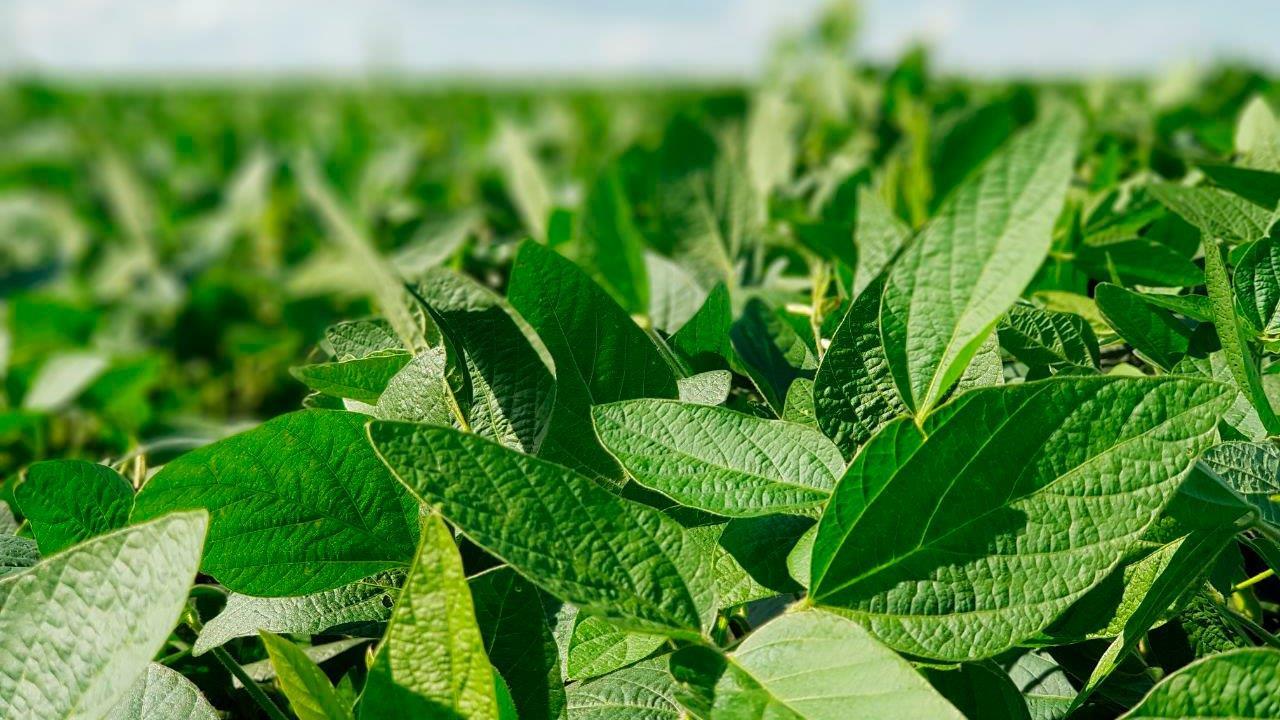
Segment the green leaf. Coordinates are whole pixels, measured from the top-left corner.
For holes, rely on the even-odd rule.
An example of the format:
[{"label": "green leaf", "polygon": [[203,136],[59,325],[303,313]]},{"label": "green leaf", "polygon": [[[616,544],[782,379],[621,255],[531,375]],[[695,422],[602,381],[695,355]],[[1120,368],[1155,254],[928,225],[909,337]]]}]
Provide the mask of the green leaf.
[{"label": "green leaf", "polygon": [[547,225],[552,207],[551,191],[543,170],[536,157],[527,133],[510,122],[502,122],[497,134],[497,157],[505,181],[503,186],[509,192],[526,228],[538,242],[547,242]]},{"label": "green leaf", "polygon": [[509,567],[498,567],[473,576],[468,582],[473,600],[477,623],[482,635],[486,654],[509,690],[522,720],[553,720],[563,715],[565,700],[560,655],[551,630],[559,604]]},{"label": "green leaf", "polygon": [[788,323],[763,300],[752,298],[746,305],[741,316],[731,325],[730,334],[735,352],[744,364],[746,373],[777,415],[782,415],[787,390],[795,379],[812,378],[817,366],[817,359],[813,352]]},{"label": "green leaf", "polygon": [[40,559],[40,555],[36,541],[26,537],[7,535],[0,535],[0,578],[15,572],[34,566]]},{"label": "green leaf", "polygon": [[1051,311],[1020,304],[1013,306],[1001,322],[998,330],[1000,346],[1026,365],[1058,367],[1068,366],[1097,368],[1099,361],[1099,348],[1097,339],[1085,318],[1075,314]]},{"label": "green leaf", "polygon": [[362,358],[299,366],[290,369],[291,374],[310,389],[332,397],[347,398],[369,404],[375,404],[389,382],[410,360],[409,354],[400,350],[375,352]]},{"label": "green leaf", "polygon": [[1214,323],[1227,363],[1240,390],[1254,407],[1263,426],[1269,434],[1280,434],[1280,418],[1276,415],[1262,386],[1256,361],[1248,344],[1246,333],[1238,321],[1233,293],[1222,257],[1221,247],[1218,241],[1206,234],[1204,239],[1206,278],[1206,284],[1214,317]]},{"label": "green leaf", "polygon": [[374,318],[340,322],[328,327],[325,332],[325,337],[338,361],[344,361],[364,358],[382,352],[403,351],[403,347],[388,322],[380,318]]},{"label": "green leaf", "polygon": [[426,348],[406,364],[388,382],[373,408],[373,414],[381,419],[400,420],[445,425],[456,425],[458,420],[452,409],[449,384],[447,379],[448,363],[447,353],[444,347]]},{"label": "green leaf", "polygon": [[56,554],[31,568],[0,579],[0,716],[35,720],[97,717],[126,696],[170,634],[184,606],[198,564],[208,518],[203,512],[174,514],[106,534]]},{"label": "green leaf", "polygon": [[[967,392],[918,427],[904,419],[886,426],[855,458],[837,486],[820,520],[812,556],[811,598],[816,604],[841,608],[893,648],[919,656],[953,661],[987,658],[1034,635],[1112,571],[1175,491],[1193,456],[1209,445],[1229,400],[1226,386],[1190,378],[1069,377]],[[1027,580],[1010,587],[1009,576]]]},{"label": "green leaf", "polygon": [[994,330],[980,346],[962,375],[957,381],[954,387],[954,393],[960,393],[976,388],[1004,384],[1004,371],[1003,360],[998,342],[998,335]]},{"label": "green leaf", "polygon": [[825,502],[845,466],[840,451],[817,430],[786,421],[762,419],[724,408],[660,400],[634,400],[593,407],[597,436],[635,481],[686,506],[728,517],[743,517],[810,510]]},{"label": "green leaf", "polygon": [[1266,648],[1249,648],[1222,653],[1194,662],[1162,680],[1140,703],[1124,716],[1124,720],[1160,720],[1166,718],[1247,719],[1280,718],[1280,678],[1275,671],[1280,664],[1280,651]]},{"label": "green leaf", "polygon": [[148,665],[145,671],[134,683],[126,693],[104,716],[105,720],[219,720],[219,715],[194,684],[177,671],[153,662]]},{"label": "green leaf", "polygon": [[586,616],[579,614],[573,628],[567,656],[567,677],[573,680],[582,680],[607,674],[637,662],[647,657],[666,644],[665,636],[627,631],[600,617]]},{"label": "green leaf", "polygon": [[[464,356],[472,397],[467,418],[473,432],[526,452],[536,452],[547,430],[556,394],[555,363],[536,333],[515,311],[508,302],[473,280],[442,268],[426,271],[415,293],[434,310],[446,336],[453,339],[458,353]],[[387,418],[392,419],[414,420],[410,417]]]},{"label": "green leaf", "polygon": [[[860,187],[857,196],[857,216],[854,231],[854,242],[857,249],[857,265],[853,286],[854,296],[862,296],[865,290],[890,264],[910,238],[910,229],[896,217],[878,192],[866,187]],[[877,301],[880,293],[876,293]]]},{"label": "green leaf", "polygon": [[132,519],[148,519],[176,509],[204,508],[210,512],[209,536],[201,569],[235,592],[261,596],[301,595],[338,587],[382,571],[406,565],[413,553],[419,514],[417,502],[398,484],[369,446],[363,430],[367,416],[339,411],[305,410],[277,417],[256,428],[195,450],[169,463],[145,485],[136,498]]},{"label": "green leaf", "polygon": [[1110,280],[1117,278],[1124,284],[1136,284],[1158,287],[1188,287],[1203,284],[1203,272],[1190,258],[1164,243],[1144,238],[1136,238],[1096,245],[1084,244],[1075,251],[1074,263],[1095,279]]},{"label": "green leaf", "polygon": [[[437,508],[470,539],[555,596],[579,606],[583,611],[618,619],[631,628],[697,637],[714,602],[711,596],[709,568],[696,543],[671,519],[651,508],[623,500],[593,480],[551,462],[518,453],[481,438],[446,428],[374,421],[368,431],[378,454],[416,497]],[[551,547],[573,548],[573,552],[546,552]]]},{"label": "green leaf", "polygon": [[1217,185],[1245,199],[1266,210],[1274,210],[1280,203],[1280,173],[1270,171],[1217,163],[1200,163],[1198,166],[1205,175]]},{"label": "green leaf", "polygon": [[643,314],[649,310],[649,286],[644,256],[644,240],[635,224],[631,208],[618,169],[614,166],[604,172],[594,183],[588,192],[580,218],[581,224],[578,230],[577,258],[583,266],[591,269],[594,277],[624,309],[633,314]]},{"label": "green leaf", "polygon": [[680,354],[693,370],[697,372],[728,368],[736,357],[729,334],[733,319],[729,294],[723,283],[717,283],[711,290],[703,303],[690,319],[670,337],[669,343],[673,350]]},{"label": "green leaf", "polygon": [[805,378],[801,378],[794,381],[788,390],[783,409],[782,418],[788,422],[800,424],[814,428],[818,428],[814,405],[814,381]]},{"label": "green leaf", "polygon": [[395,588],[403,574],[394,570],[333,589],[311,594],[291,597],[256,597],[233,593],[229,595],[222,611],[205,624],[193,647],[193,655],[198,656],[235,638],[256,635],[260,629],[276,633],[309,634],[324,634],[326,630],[351,635],[360,629],[386,622],[390,617],[396,593]]},{"label": "green leaf", "polygon": [[358,706],[360,718],[404,717],[409,716],[497,720],[498,712],[493,672],[485,651],[459,552],[449,529],[437,514],[425,517],[421,532],[421,542],[397,602],[384,639],[371,669]]},{"label": "green leaf", "polygon": [[326,675],[311,658],[290,641],[263,629],[260,634],[282,691],[299,720],[349,720],[353,717],[351,709],[340,698]]},{"label": "green leaf", "polygon": [[1023,695],[1032,720],[1063,720],[1077,692],[1064,670],[1047,653],[1028,651],[1007,662],[1006,668],[1011,680]]},{"label": "green leaf", "polygon": [[1148,189],[1151,195],[1173,212],[1201,230],[1206,238],[1216,238],[1231,244],[1248,243],[1265,237],[1272,220],[1272,212],[1261,208],[1235,195],[1215,188],[1186,186],[1163,183],[1151,185]]},{"label": "green leaf", "polygon": [[568,717],[572,720],[683,720],[686,716],[675,699],[676,685],[667,667],[668,657],[664,656],[617,671],[596,679],[573,683],[566,687]]},{"label": "green leaf", "polygon": [[1146,302],[1142,295],[1109,283],[1100,283],[1095,289],[1095,300],[1103,316],[1122,338],[1131,345],[1144,358],[1166,370],[1171,370],[1188,351],[1192,329],[1167,311],[1153,306]]},{"label": "green leaf", "polygon": [[853,621],[828,612],[813,609],[781,615],[750,634],[729,654],[721,656],[706,648],[693,647],[672,657],[672,671],[678,679],[694,688],[694,693],[710,699],[710,717],[755,718],[787,718],[793,720],[841,720],[852,717],[881,718],[963,718],[959,711],[933,690],[909,663],[875,640],[866,630]]},{"label": "green leaf", "polygon": [[928,225],[889,270],[880,310],[881,334],[893,379],[906,404],[922,417],[927,415],[944,397],[998,321],[1031,280],[1050,247],[1052,226],[1060,210],[1073,167],[1081,121],[1073,112],[1057,111],[1015,136],[957,188]]},{"label": "green leaf", "polygon": [[1280,503],[1276,499],[1280,494],[1280,448],[1271,443],[1261,443],[1233,441],[1213,446],[1203,453],[1201,461],[1230,488],[1241,495],[1256,508],[1263,520],[1280,527]]},{"label": "green leaf", "polygon": [[1269,237],[1250,245],[1234,269],[1234,292],[1240,313],[1256,332],[1262,335],[1265,341],[1280,339],[1280,242]]},{"label": "green leaf", "polygon": [[59,411],[75,401],[108,367],[108,358],[96,353],[86,352],[58,353],[49,357],[32,380],[22,402],[22,409],[30,411],[51,412]]},{"label": "green leaf", "polygon": [[964,717],[997,720],[1031,720],[1027,703],[1018,687],[1014,685],[1009,675],[991,661],[964,663],[953,667],[925,666],[921,670],[935,690],[961,711]]},{"label": "green leaf", "polygon": [[731,390],[732,374],[726,370],[713,370],[677,380],[679,399],[683,402],[712,406],[723,404],[728,398]]},{"label": "green leaf", "polygon": [[520,248],[511,275],[508,299],[542,339],[554,360],[557,385],[553,414],[540,453],[544,457],[592,475],[619,480],[621,470],[595,439],[591,428],[590,405],[640,397],[677,397],[676,377],[652,341],[607,294],[570,261],[538,245],[526,242]]},{"label": "green leaf", "polygon": [[133,502],[133,491],[128,482],[110,467],[78,460],[56,460],[35,463],[28,468],[26,478],[15,487],[14,496],[22,513],[30,523],[32,532],[44,555],[52,554],[77,543],[124,526],[127,522]]},{"label": "green leaf", "polygon": [[894,419],[909,413],[909,409],[897,392],[880,337],[878,321],[882,280],[870,284],[854,302],[836,331],[814,379],[814,404],[818,425],[836,444],[846,457],[850,457],[882,427]]},{"label": "green leaf", "polygon": [[704,304],[708,293],[698,285],[696,279],[680,265],[667,258],[650,251],[645,252],[645,265],[650,284],[648,314],[652,327],[670,334],[686,324]]},{"label": "green leaf", "polygon": [[1078,708],[1118,666],[1120,661],[1130,652],[1153,626],[1166,615],[1170,607],[1187,594],[1188,590],[1197,588],[1212,567],[1217,557],[1237,533],[1237,528],[1228,527],[1194,532],[1181,541],[1165,565],[1151,583],[1138,605],[1124,622],[1122,629],[1103,654],[1086,683],[1073,702],[1073,708]]},{"label": "green leaf", "polygon": [[1255,95],[1244,107],[1237,125],[1234,140],[1235,148],[1244,164],[1249,167],[1271,170],[1280,170],[1280,124],[1267,100],[1261,95]]}]

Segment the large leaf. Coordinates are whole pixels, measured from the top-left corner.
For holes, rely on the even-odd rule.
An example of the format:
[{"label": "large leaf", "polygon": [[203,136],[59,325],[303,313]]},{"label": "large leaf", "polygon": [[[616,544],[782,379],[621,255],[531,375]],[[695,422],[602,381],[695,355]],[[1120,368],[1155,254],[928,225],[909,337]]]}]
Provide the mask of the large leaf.
[{"label": "large leaf", "polygon": [[255,597],[231,592],[222,611],[205,624],[193,647],[193,654],[198,656],[235,638],[256,635],[261,629],[277,633],[316,634],[332,631],[346,633],[385,622],[389,619],[395,596],[395,585],[403,574],[398,572],[388,572],[330,590],[293,597]]},{"label": "large leaf", "polygon": [[499,714],[492,668],[485,653],[461,559],[450,530],[437,514],[424,518],[419,548],[395,607],[382,645],[371,669],[358,707],[361,718],[404,717],[410,716],[496,720]]},{"label": "large leaf", "polygon": [[29,569],[0,578],[0,716],[35,720],[99,717],[126,695],[169,635],[182,610],[198,564],[208,518],[204,512],[175,513],[150,522],[121,529],[66,550]]},{"label": "large leaf", "polygon": [[635,400],[594,407],[595,429],[601,441],[637,482],[686,506],[727,517],[746,517],[811,509],[825,502],[845,466],[840,451],[817,430],[794,423],[762,419],[725,408],[663,400]]},{"label": "large leaf", "polygon": [[128,691],[105,716],[105,720],[218,720],[219,716],[195,685],[178,672],[158,663],[151,663]]},{"label": "large leaf", "polygon": [[[949,661],[991,656],[1033,635],[1111,572],[1173,494],[1192,457],[1208,445],[1229,400],[1228,389],[1219,383],[1188,378],[1066,377],[968,392],[918,427],[905,419],[886,426],[852,461],[819,522],[811,566],[813,602],[841,608],[895,649]],[[1011,585],[1009,576],[1026,580]]]},{"label": "large leaf", "polygon": [[880,337],[878,319],[883,282],[871,282],[855,300],[835,333],[814,379],[814,406],[819,428],[837,444],[846,457],[850,457],[886,423],[910,411],[897,392]]},{"label": "large leaf", "polygon": [[22,513],[30,523],[32,532],[43,554],[48,555],[85,540],[125,526],[133,503],[133,489],[124,478],[107,466],[76,460],[59,460],[35,463],[28,468],[27,476],[14,490],[14,496]]},{"label": "large leaf", "polygon": [[487,656],[508,687],[522,720],[553,720],[563,714],[565,702],[560,656],[551,629],[559,604],[509,567],[498,567],[474,576],[469,581],[477,622],[483,638]]},{"label": "large leaf", "polygon": [[691,648],[672,656],[672,671],[709,705],[711,718],[786,718],[790,720],[841,720],[852,717],[893,719],[924,718],[963,718],[959,711],[934,691],[909,663],[881,644],[857,623],[828,612],[812,609],[783,615],[761,626],[725,657],[705,648]]},{"label": "large leaf", "polygon": [[920,416],[927,415],[944,397],[1001,317],[1030,281],[1050,248],[1052,226],[1061,208],[1073,165],[1080,122],[1075,114],[1059,110],[1019,133],[960,185],[927,226],[889,270],[880,310],[881,335],[894,381],[905,402]]},{"label": "large leaf", "polygon": [[1249,648],[1222,653],[1194,662],[1169,676],[1155,686],[1147,696],[1125,716],[1124,720],[1163,720],[1169,718],[1192,718],[1252,720],[1280,718],[1280,652],[1269,648]]},{"label": "large leaf", "polygon": [[261,637],[282,691],[289,701],[291,708],[300,720],[350,720],[353,716],[350,707],[339,696],[325,674],[306,653],[292,642],[268,631],[261,631]]},{"label": "large leaf", "polygon": [[136,499],[133,518],[146,519],[177,509],[204,508],[210,512],[209,536],[201,569],[238,593],[262,596],[301,595],[338,587],[388,569],[407,565],[417,536],[418,505],[387,470],[369,446],[362,427],[368,418],[360,414],[323,410],[305,410],[281,416],[253,429],[193,451],[169,463],[143,487]]},{"label": "large leaf", "polygon": [[542,339],[554,360],[556,371],[556,393],[553,413],[540,455],[587,473],[614,479],[620,478],[620,468],[595,439],[591,424],[590,405],[641,397],[677,397],[676,377],[654,343],[606,293],[570,261],[538,245],[526,242],[521,247],[511,273],[508,299]]},{"label": "large leaf", "polygon": [[489,441],[447,428],[399,423],[373,422],[368,431],[379,455],[415,496],[438,509],[476,543],[555,596],[580,606],[584,611],[616,618],[639,630],[654,630],[697,637],[713,604],[709,571],[699,544],[675,522],[655,510],[620,498],[596,482],[560,465],[513,451]]}]

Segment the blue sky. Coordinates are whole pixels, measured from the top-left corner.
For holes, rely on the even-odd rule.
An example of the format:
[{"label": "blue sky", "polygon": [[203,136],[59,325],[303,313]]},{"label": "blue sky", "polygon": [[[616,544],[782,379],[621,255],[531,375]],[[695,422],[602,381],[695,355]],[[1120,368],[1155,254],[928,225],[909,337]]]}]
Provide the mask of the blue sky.
[{"label": "blue sky", "polygon": [[[499,76],[649,74],[723,76],[749,76],[757,70],[779,28],[796,25],[815,13],[821,0],[0,0],[0,67],[20,66],[75,73],[361,72],[372,67],[431,73]],[[1119,73],[1157,71],[1178,64],[1226,56],[1280,69],[1280,2],[1270,0],[1076,0],[866,0],[862,51],[871,58],[890,58],[914,38],[928,38],[936,48],[938,64],[948,70],[992,74]]]}]

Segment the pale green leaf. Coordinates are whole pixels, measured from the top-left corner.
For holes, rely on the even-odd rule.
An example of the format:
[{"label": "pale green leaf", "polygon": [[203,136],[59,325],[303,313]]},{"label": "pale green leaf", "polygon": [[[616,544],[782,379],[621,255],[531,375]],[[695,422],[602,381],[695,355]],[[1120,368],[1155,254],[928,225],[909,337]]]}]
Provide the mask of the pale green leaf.
[{"label": "pale green leaf", "polygon": [[105,716],[103,720],[218,720],[218,714],[193,683],[177,671],[153,662],[127,692]]},{"label": "pale green leaf", "polygon": [[1153,688],[1130,712],[1123,716],[1124,720],[1158,720],[1203,718],[1207,720],[1259,720],[1280,718],[1280,651],[1268,648],[1250,648],[1226,652],[1196,661],[1167,677]]},{"label": "pale green leaf", "polygon": [[350,708],[340,698],[326,675],[310,657],[292,642],[264,629],[260,635],[282,691],[299,720],[350,720],[353,716]]}]

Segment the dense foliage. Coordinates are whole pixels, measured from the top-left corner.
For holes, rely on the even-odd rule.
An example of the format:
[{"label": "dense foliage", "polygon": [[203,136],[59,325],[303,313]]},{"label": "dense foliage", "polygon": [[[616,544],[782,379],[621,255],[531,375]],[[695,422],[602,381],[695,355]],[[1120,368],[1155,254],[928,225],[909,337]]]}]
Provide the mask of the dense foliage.
[{"label": "dense foliage", "polygon": [[500,718],[589,720],[691,718],[1280,718],[1280,373],[1280,130],[1267,79],[1243,70],[1094,85],[971,82],[931,77],[922,50],[886,70],[852,64],[840,15],[785,45],[759,88],[427,91],[378,84],[360,88],[105,90],[17,83],[0,90],[0,285],[7,322],[0,336],[0,718]]}]

